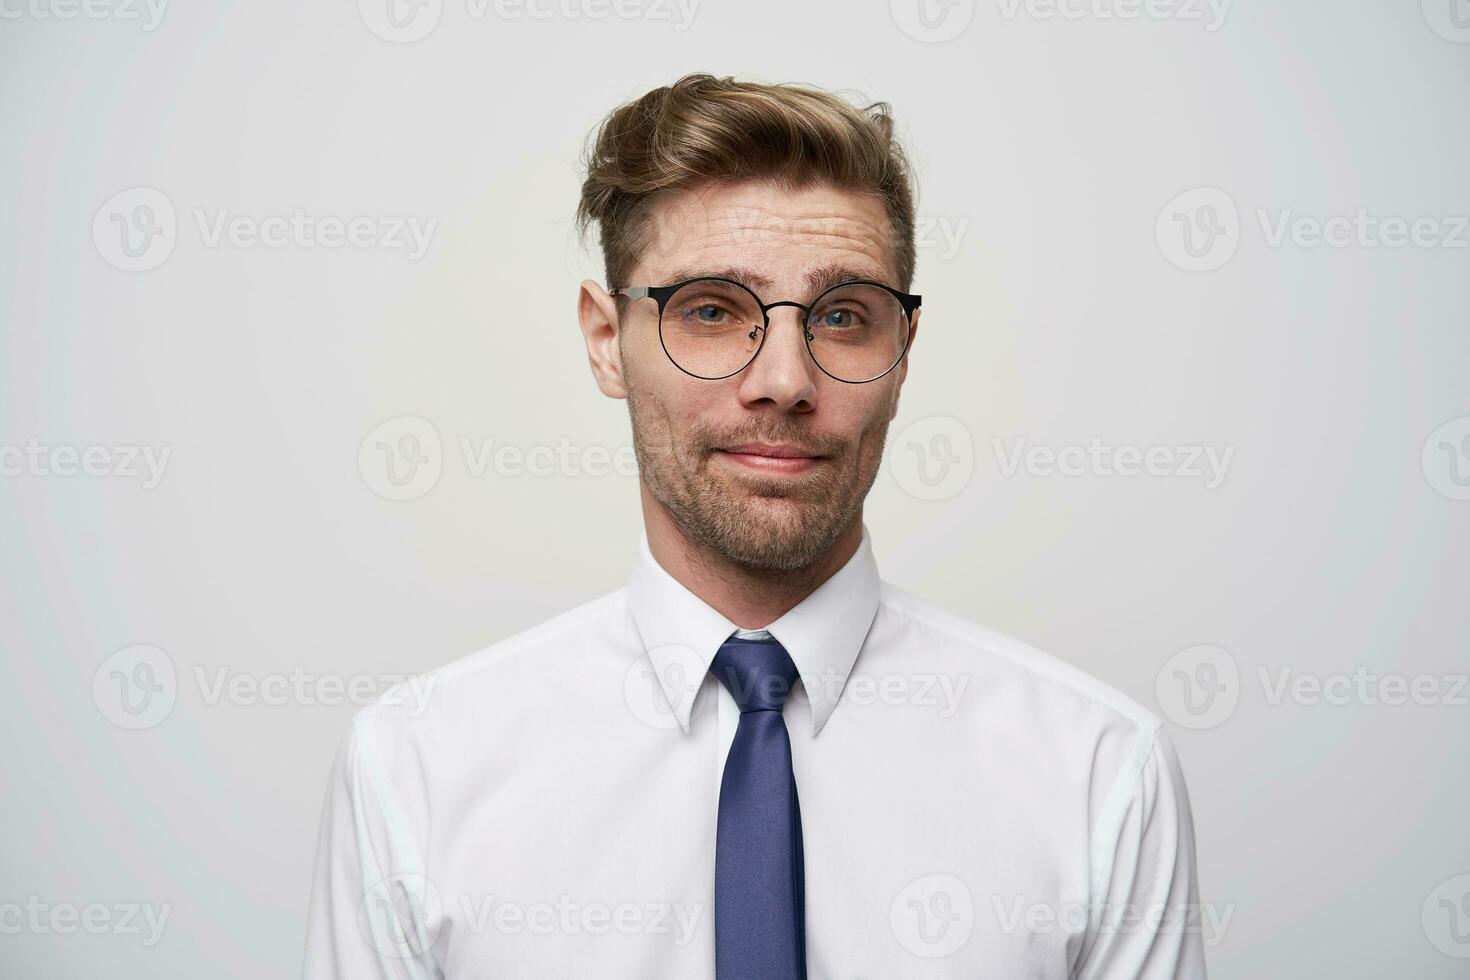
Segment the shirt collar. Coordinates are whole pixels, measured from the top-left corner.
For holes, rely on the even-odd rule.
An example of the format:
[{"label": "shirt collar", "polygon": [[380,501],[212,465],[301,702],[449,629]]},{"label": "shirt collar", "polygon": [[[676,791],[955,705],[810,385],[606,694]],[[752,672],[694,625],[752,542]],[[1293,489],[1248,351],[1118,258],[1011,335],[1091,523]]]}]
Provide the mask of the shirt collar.
[{"label": "shirt collar", "polygon": [[[832,713],[874,617],[879,602],[880,582],[867,527],[863,524],[861,542],[852,556],[837,572],[793,608],[765,627],[787,650],[798,670],[811,707],[813,736],[819,732]],[[645,529],[640,535],[627,593],[629,608],[665,697],[681,728],[687,733],[695,696],[720,646],[738,627],[673,578],[652,556]]]}]

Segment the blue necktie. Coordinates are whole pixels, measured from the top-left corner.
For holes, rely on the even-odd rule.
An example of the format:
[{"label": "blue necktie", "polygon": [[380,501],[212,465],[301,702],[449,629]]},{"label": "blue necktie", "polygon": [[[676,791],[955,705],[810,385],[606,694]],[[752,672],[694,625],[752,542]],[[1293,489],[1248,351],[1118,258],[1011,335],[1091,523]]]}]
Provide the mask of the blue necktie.
[{"label": "blue necktie", "polygon": [[724,767],[718,809],[715,888],[716,980],[806,980],[802,830],[789,736],[781,711],[799,672],[785,649],[774,639],[748,639],[732,636],[723,643],[710,669],[735,700],[742,714]]}]

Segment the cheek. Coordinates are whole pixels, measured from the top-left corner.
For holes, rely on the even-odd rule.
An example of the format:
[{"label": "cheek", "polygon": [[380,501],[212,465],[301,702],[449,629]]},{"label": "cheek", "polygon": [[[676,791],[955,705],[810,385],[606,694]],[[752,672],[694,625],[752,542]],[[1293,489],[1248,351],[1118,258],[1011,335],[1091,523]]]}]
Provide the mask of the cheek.
[{"label": "cheek", "polygon": [[660,413],[668,430],[667,438],[670,443],[687,447],[701,447],[715,437],[714,433],[729,430],[734,423],[728,419],[729,409],[728,400],[734,397],[726,393],[722,401],[719,383],[700,381],[670,367],[667,371],[657,368],[647,371],[643,391],[658,403]]},{"label": "cheek", "polygon": [[882,430],[888,423],[893,407],[892,392],[886,389],[876,391],[854,391],[847,397],[839,400],[833,408],[833,420],[831,424],[849,440],[867,440]]},{"label": "cheek", "polygon": [[663,356],[661,349],[656,323],[651,326],[640,319],[633,323],[625,322],[618,338],[619,352],[624,364],[625,372],[642,376],[657,376],[653,369],[656,365],[652,359],[653,355]]}]

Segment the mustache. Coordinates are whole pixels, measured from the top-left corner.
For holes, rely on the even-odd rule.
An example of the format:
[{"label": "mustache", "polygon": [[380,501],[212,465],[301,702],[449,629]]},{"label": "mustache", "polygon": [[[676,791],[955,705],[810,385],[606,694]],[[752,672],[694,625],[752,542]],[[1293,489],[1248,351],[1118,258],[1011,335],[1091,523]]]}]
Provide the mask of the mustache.
[{"label": "mustache", "polygon": [[703,429],[698,434],[697,442],[705,447],[706,454],[719,448],[753,442],[791,445],[810,455],[831,457],[840,455],[847,449],[847,441],[835,435],[811,431],[801,426],[777,423],[766,420],[754,419],[733,429],[725,430]]}]

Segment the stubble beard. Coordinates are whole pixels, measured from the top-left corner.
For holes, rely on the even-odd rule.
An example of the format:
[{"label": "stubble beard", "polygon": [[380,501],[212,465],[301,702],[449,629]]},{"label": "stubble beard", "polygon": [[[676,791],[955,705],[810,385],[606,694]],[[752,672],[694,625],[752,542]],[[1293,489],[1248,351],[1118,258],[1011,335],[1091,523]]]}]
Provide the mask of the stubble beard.
[{"label": "stubble beard", "polygon": [[[888,426],[887,411],[853,443],[812,434],[787,419],[777,425],[754,418],[732,433],[700,429],[677,430],[667,411],[629,386],[627,397],[640,478],[689,541],[710,555],[757,573],[794,573],[814,567],[852,525],[875,478]],[[799,443],[827,456],[810,471],[795,478],[734,474],[712,458],[713,446],[755,441]]]}]

